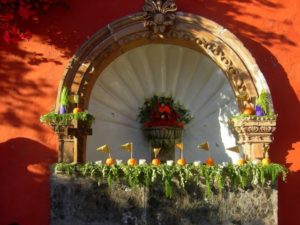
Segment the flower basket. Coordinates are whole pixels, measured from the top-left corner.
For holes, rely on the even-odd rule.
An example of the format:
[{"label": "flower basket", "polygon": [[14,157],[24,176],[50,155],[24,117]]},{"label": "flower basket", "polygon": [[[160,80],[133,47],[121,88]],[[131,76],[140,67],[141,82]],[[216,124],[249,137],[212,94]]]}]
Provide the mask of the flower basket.
[{"label": "flower basket", "polygon": [[174,101],[172,97],[167,97],[154,95],[153,97],[146,99],[142,107],[140,107],[140,111],[138,117],[139,122],[143,125],[143,130],[144,134],[150,142],[152,148],[161,148],[160,155],[160,159],[163,160],[174,159],[175,155],[175,144],[177,141],[181,141],[182,137],[183,130],[185,125],[191,121],[192,117],[187,109],[186,109],[179,103]]},{"label": "flower basket", "polygon": [[144,133],[144,135],[150,140],[152,148],[169,148],[174,147],[176,140],[181,140],[183,131],[183,128],[177,127],[159,126],[161,127],[151,127],[145,128],[143,129]]}]

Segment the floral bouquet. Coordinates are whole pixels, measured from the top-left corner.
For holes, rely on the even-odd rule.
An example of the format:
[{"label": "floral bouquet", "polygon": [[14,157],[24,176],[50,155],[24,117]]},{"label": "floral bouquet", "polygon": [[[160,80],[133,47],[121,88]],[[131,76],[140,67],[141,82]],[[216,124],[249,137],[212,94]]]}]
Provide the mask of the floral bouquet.
[{"label": "floral bouquet", "polygon": [[140,107],[140,111],[138,115],[138,119],[140,123],[142,123],[144,128],[157,127],[165,126],[172,127],[176,127],[183,128],[185,124],[188,124],[192,119],[192,117],[187,109],[186,109],[179,103],[174,101],[172,97],[167,97],[154,95],[153,97],[146,99],[142,107]]}]

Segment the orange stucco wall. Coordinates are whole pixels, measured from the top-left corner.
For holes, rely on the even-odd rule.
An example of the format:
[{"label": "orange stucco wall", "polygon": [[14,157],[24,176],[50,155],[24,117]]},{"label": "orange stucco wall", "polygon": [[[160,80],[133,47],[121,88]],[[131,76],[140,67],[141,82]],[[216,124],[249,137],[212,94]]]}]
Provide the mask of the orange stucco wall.
[{"label": "orange stucco wall", "polygon": [[[116,19],[141,10],[144,0],[121,0],[101,1],[97,0],[79,1],[68,0],[69,7],[56,9],[44,16],[35,24],[31,24],[29,28],[33,33],[33,38],[29,41],[20,43],[16,46],[0,46],[0,189],[0,225],[6,225],[12,223],[18,223],[24,225],[44,225],[49,224],[50,207],[49,202],[49,176],[48,165],[56,161],[56,138],[52,131],[39,123],[39,116],[52,108],[55,102],[58,83],[70,58],[84,41],[97,30]],[[278,126],[275,136],[275,140],[270,151],[272,160],[286,165],[291,171],[288,177],[288,183],[279,183],[279,225],[300,225],[300,106],[299,102],[300,94],[300,49],[298,44],[300,39],[300,0],[176,0],[180,11],[195,13],[213,20],[229,29],[240,38],[256,59],[269,85],[273,97],[275,108],[279,115]]]}]

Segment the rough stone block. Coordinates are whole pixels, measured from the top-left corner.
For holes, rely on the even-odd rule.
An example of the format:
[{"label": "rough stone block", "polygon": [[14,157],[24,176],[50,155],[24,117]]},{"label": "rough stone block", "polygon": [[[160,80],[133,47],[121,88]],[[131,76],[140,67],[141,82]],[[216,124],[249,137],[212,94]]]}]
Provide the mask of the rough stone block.
[{"label": "rough stone block", "polygon": [[213,193],[210,198],[205,197],[200,188],[193,184],[187,185],[185,191],[175,186],[173,195],[171,199],[165,197],[162,185],[158,184],[149,188],[139,187],[132,189],[121,182],[110,186],[105,182],[98,185],[97,181],[91,178],[71,177],[64,175],[52,175],[51,180],[51,225],[100,225],[165,225],[277,225],[277,191],[276,187],[269,187],[263,188],[259,187],[236,191],[224,190],[221,194]]}]

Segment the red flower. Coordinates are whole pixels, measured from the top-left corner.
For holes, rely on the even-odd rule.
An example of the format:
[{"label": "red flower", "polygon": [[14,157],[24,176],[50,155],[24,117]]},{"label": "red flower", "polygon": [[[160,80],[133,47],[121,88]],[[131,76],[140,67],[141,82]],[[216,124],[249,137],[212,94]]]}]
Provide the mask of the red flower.
[{"label": "red flower", "polygon": [[159,112],[161,113],[165,113],[170,114],[171,112],[171,110],[169,106],[167,105],[160,105],[159,108]]}]

